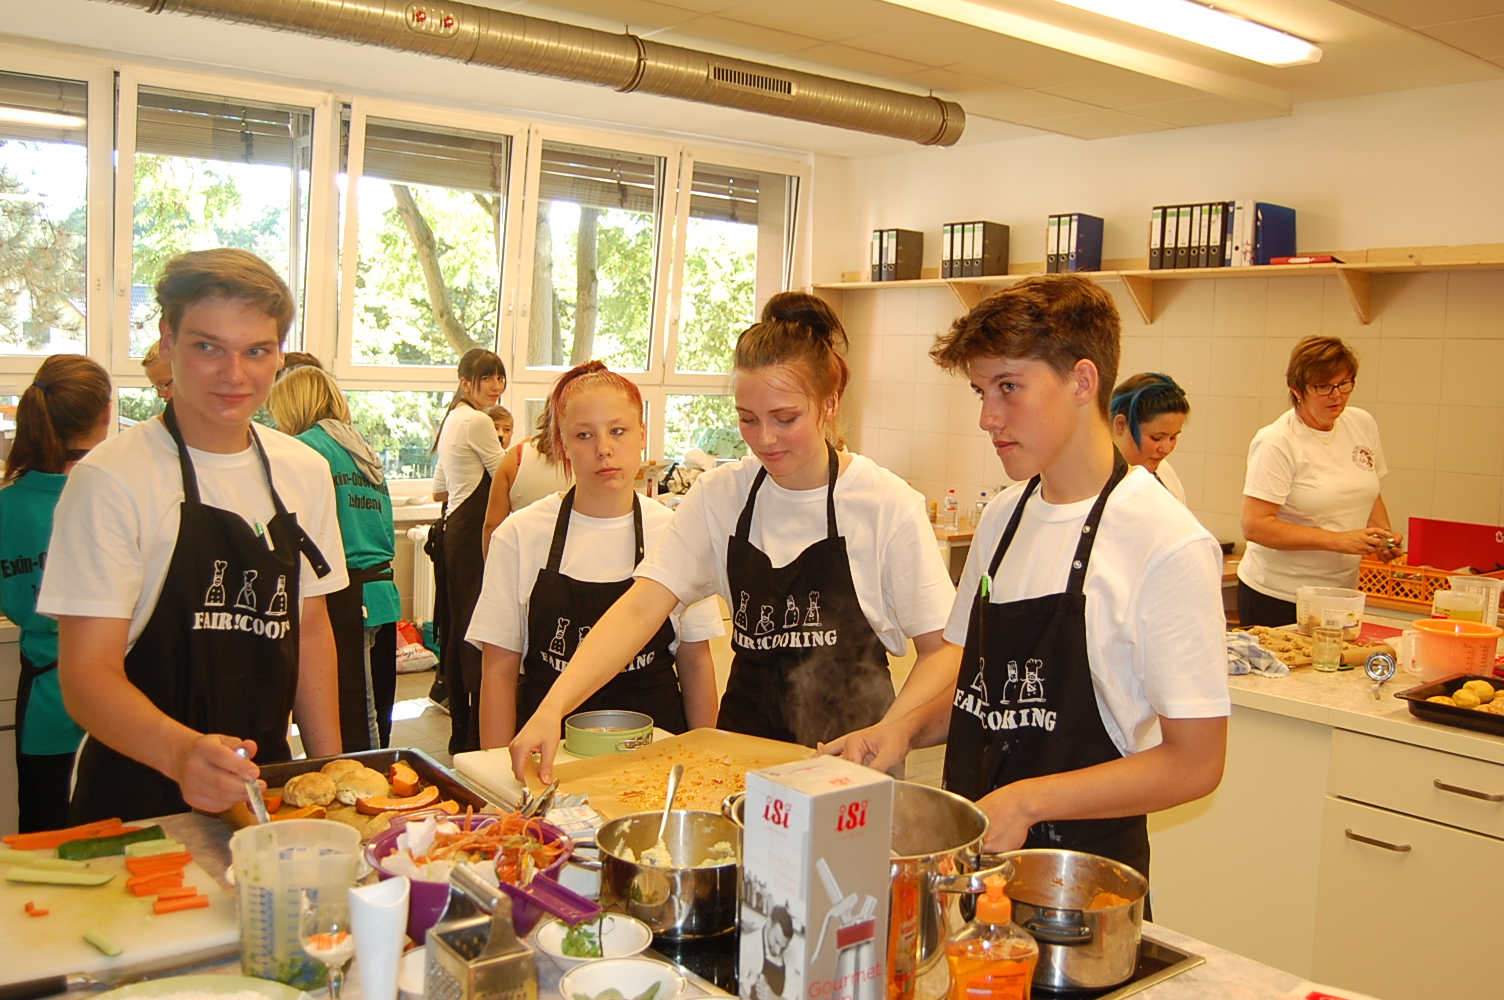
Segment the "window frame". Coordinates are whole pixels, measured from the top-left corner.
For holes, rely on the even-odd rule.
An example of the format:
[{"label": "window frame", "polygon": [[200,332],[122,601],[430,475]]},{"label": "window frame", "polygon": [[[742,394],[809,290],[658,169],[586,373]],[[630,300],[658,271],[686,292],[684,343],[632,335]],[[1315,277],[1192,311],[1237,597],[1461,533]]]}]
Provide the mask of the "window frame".
[{"label": "window frame", "polygon": [[303,255],[303,304],[293,323],[301,323],[304,336],[303,349],[316,354],[321,346],[319,333],[334,320],[333,272],[313,265],[317,260],[332,260],[335,251],[334,232],[337,153],[336,107],[333,92],[264,83],[253,79],[126,64],[119,68],[115,144],[116,162],[113,247],[115,276],[109,372],[118,386],[146,385],[139,359],[130,357],[130,312],[132,291],[134,208],[138,98],[140,87],[161,88],[233,99],[238,98],[307,108],[313,113],[306,250]]},{"label": "window frame", "polygon": [[[87,85],[87,123],[85,129],[85,149],[87,154],[85,236],[85,354],[108,369],[112,336],[112,292],[114,281],[111,230],[113,223],[112,201],[115,115],[115,73],[105,61],[51,56],[32,47],[0,42],[0,67],[10,72],[82,82]],[[11,377],[29,380],[45,357],[41,355],[0,354],[0,379]],[[0,394],[19,394],[27,383],[18,380],[9,386],[0,385]]]},{"label": "window frame", "polygon": [[[520,267],[507,263],[517,255],[522,206],[522,181],[519,156],[527,144],[527,122],[502,116],[383,99],[356,97],[350,100],[349,152],[345,171],[350,178],[360,176],[364,166],[366,121],[371,117],[404,122],[418,128],[430,125],[485,133],[509,139],[505,226],[500,265],[496,352],[507,368],[509,386],[502,403],[508,399],[515,366],[511,326]],[[340,279],[337,343],[331,352],[334,374],[343,386],[352,389],[443,391],[454,389],[458,381],[454,365],[358,365],[353,362],[355,285],[359,255],[358,184],[347,181],[345,194],[343,248],[336,271]],[[336,131],[334,181],[337,193],[338,165],[338,135]]]}]

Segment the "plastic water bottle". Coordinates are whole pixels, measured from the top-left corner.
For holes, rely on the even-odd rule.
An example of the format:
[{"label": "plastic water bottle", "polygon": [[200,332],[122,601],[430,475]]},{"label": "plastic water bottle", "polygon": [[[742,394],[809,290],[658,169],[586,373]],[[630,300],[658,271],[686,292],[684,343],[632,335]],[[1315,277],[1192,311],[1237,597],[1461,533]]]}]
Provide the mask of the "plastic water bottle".
[{"label": "plastic water bottle", "polygon": [[981,491],[979,498],[976,502],[972,514],[972,527],[975,528],[979,526],[984,512],[989,501],[988,491],[984,490]]},{"label": "plastic water bottle", "polygon": [[954,530],[959,529],[959,501],[955,488],[950,488],[944,502],[944,513],[943,522],[945,527]]}]

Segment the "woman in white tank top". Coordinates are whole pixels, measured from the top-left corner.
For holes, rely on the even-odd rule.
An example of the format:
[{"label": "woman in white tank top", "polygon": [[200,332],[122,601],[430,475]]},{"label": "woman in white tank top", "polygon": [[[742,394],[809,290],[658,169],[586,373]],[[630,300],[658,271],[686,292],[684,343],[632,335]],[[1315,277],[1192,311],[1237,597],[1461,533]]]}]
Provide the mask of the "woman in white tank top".
[{"label": "woman in white tank top", "polygon": [[488,553],[491,535],[512,511],[521,509],[552,493],[567,490],[574,482],[572,475],[546,452],[550,446],[546,410],[538,425],[539,433],[507,451],[493,479],[485,516],[482,539],[482,553]]}]

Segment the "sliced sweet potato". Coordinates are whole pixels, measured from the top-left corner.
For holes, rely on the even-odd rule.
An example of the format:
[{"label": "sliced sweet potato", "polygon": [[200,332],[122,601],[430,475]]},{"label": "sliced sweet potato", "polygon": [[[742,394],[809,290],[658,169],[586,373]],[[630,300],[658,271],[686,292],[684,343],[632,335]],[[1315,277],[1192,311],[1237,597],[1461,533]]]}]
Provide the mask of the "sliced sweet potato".
[{"label": "sliced sweet potato", "polygon": [[457,815],[460,811],[460,806],[458,802],[452,799],[443,801],[436,803],[437,808],[450,815]]},{"label": "sliced sweet potato", "polygon": [[270,818],[274,821],[279,821],[297,819],[326,819],[327,811],[324,806],[313,805],[289,811],[273,814]]},{"label": "sliced sweet potato", "polygon": [[405,762],[399,761],[391,766],[388,776],[393,796],[399,798],[413,796],[421,790],[421,782],[415,770]]},{"label": "sliced sweet potato", "polygon": [[414,795],[402,798],[376,797],[357,799],[356,804],[357,811],[366,815],[375,815],[385,811],[405,812],[432,806],[437,802],[440,793],[437,786],[431,786]]},{"label": "sliced sweet potato", "polygon": [[282,795],[278,794],[267,794],[263,796],[264,804],[269,814],[278,812],[282,805]]}]

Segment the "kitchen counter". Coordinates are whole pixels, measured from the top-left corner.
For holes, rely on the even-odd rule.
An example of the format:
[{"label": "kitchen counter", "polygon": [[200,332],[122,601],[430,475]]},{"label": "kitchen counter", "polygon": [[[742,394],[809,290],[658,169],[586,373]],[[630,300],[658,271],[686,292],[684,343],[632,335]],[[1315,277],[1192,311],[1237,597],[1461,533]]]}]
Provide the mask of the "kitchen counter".
[{"label": "kitchen counter", "polygon": [[[1271,998],[1295,997],[1301,978],[1160,926],[1145,923],[1146,936],[1205,958],[1205,963],[1138,995],[1157,1000],[1243,1000],[1250,997]],[[227,830],[217,819],[193,814],[183,814],[158,820],[168,834],[186,844],[202,867],[228,888],[225,874],[230,862]],[[563,1000],[558,992],[559,970],[544,956],[537,956],[540,1000]],[[174,971],[172,975],[201,974],[240,975],[239,959],[235,957]],[[692,974],[687,974],[689,987],[683,996],[687,1000],[702,996],[725,996],[723,992]],[[358,975],[353,969],[343,994],[347,1000],[363,1000]]]}]

